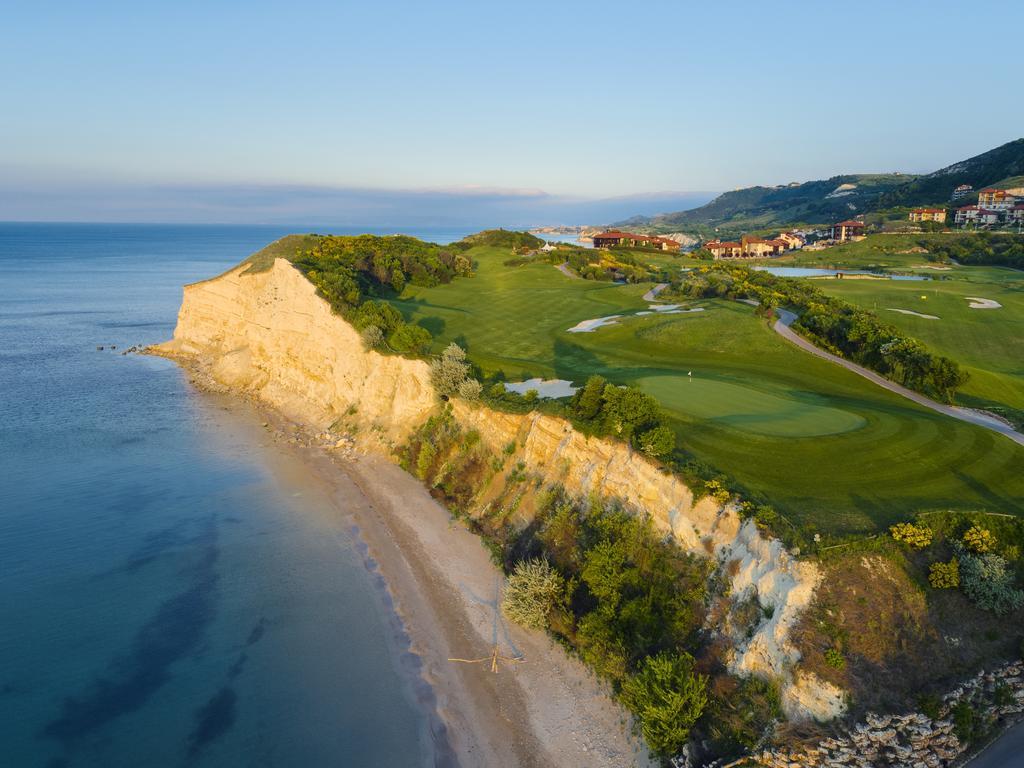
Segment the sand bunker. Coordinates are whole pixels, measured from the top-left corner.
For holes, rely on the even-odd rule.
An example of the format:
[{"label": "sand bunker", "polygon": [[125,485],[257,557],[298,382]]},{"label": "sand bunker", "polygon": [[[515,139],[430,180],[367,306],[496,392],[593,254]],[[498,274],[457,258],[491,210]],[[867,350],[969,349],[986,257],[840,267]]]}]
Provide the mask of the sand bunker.
[{"label": "sand bunker", "polygon": [[592,332],[605,325],[616,324],[617,319],[622,315],[613,315],[610,316],[582,321],[568,330],[571,333],[579,333]]},{"label": "sand bunker", "polygon": [[539,378],[535,378],[514,383],[504,383],[505,390],[523,394],[531,390],[537,391],[538,395],[543,398],[560,398],[572,396],[578,388],[573,386],[571,381],[558,379],[550,380],[543,380]]},{"label": "sand bunker", "polygon": [[890,311],[898,312],[902,314],[914,316],[926,319],[932,319],[936,320],[941,319],[937,316],[926,314],[920,313],[915,311],[895,308],[886,308]]},{"label": "sand bunker", "polygon": [[969,307],[973,309],[990,309],[1001,308],[1002,306],[999,302],[988,299],[976,297],[965,297],[970,302]]}]

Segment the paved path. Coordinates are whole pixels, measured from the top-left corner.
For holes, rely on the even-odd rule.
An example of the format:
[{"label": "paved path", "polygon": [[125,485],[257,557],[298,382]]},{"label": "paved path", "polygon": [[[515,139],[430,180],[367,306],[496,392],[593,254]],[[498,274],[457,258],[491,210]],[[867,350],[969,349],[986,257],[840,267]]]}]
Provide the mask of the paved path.
[{"label": "paved path", "polygon": [[565,275],[570,278],[577,279],[581,279],[580,276],[573,272],[569,267],[567,262],[560,263],[562,264],[555,265],[557,269]]},{"label": "paved path", "polygon": [[789,327],[798,318],[794,313],[783,309],[777,309],[779,318],[773,325],[774,330],[790,342],[812,354],[837,364],[861,376],[886,389],[927,408],[963,421],[983,427],[1007,436],[1019,444],[1024,445],[1024,435],[1001,421],[969,409],[942,404],[914,391],[893,382],[870,370],[821,349],[799,335]]},{"label": "paved path", "polygon": [[975,759],[966,764],[965,768],[1020,768],[1024,763],[1024,723],[1019,723],[1001,736]]},{"label": "paved path", "polygon": [[658,284],[643,295],[642,300],[648,302],[655,302],[658,294],[668,287],[668,284]]}]

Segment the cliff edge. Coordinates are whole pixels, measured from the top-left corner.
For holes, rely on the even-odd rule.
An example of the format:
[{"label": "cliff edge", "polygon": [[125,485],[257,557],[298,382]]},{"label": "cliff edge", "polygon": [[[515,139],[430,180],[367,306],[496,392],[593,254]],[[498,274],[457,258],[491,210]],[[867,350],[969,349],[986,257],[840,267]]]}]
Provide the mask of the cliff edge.
[{"label": "cliff edge", "polygon": [[[223,386],[260,399],[293,420],[320,430],[343,422],[371,439],[365,443],[385,450],[402,443],[439,405],[425,362],[365,350],[358,333],[317,294],[313,285],[287,260],[278,258],[267,271],[253,272],[244,264],[216,278],[186,286],[173,339],[152,349],[153,353],[180,360]],[[815,564],[794,559],[779,541],[765,538],[754,524],[710,498],[695,499],[692,491],[679,479],[619,441],[584,436],[563,419],[540,414],[507,414],[464,402],[454,402],[453,415],[498,451],[512,442],[526,469],[576,496],[617,498],[646,511],[664,534],[672,536],[684,550],[715,558],[730,585],[734,601],[755,594],[766,614],[749,637],[736,637],[731,669],[738,673],[768,676],[781,682],[783,707],[791,718],[829,719],[843,712],[843,691],[797,669],[799,654],[789,641],[789,632],[803,609],[809,604],[822,575]]]}]

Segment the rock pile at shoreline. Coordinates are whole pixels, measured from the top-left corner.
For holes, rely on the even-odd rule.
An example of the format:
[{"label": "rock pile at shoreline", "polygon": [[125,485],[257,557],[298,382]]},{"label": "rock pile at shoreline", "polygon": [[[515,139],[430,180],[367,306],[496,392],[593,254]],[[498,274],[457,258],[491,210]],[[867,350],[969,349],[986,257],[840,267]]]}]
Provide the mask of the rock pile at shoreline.
[{"label": "rock pile at shoreline", "polygon": [[981,672],[943,697],[938,720],[919,712],[900,715],[877,715],[870,712],[864,720],[846,731],[845,735],[826,739],[814,746],[761,752],[750,757],[745,764],[773,768],[945,768],[952,765],[967,752],[968,747],[956,736],[953,710],[960,703],[970,704],[975,717],[987,721],[998,721],[1003,725],[1015,722],[1024,714],[1024,661],[1016,661],[991,672]]}]

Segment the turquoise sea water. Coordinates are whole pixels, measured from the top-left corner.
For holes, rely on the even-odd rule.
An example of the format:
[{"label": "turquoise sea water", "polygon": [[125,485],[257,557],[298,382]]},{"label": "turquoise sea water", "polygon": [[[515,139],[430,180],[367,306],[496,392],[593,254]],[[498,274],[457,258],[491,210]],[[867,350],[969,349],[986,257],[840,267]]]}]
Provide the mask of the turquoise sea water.
[{"label": "turquoise sea water", "polygon": [[[170,338],[184,283],[217,274],[286,231],[278,228],[0,224],[0,751],[2,766],[417,766],[446,762],[443,729],[432,715],[431,693],[417,680],[415,664],[373,564],[362,553],[351,523],[290,453],[266,439],[254,416],[222,399],[192,390],[178,367],[162,359],[119,353],[126,347]],[[425,232],[423,236],[443,242],[465,233]]]}]

